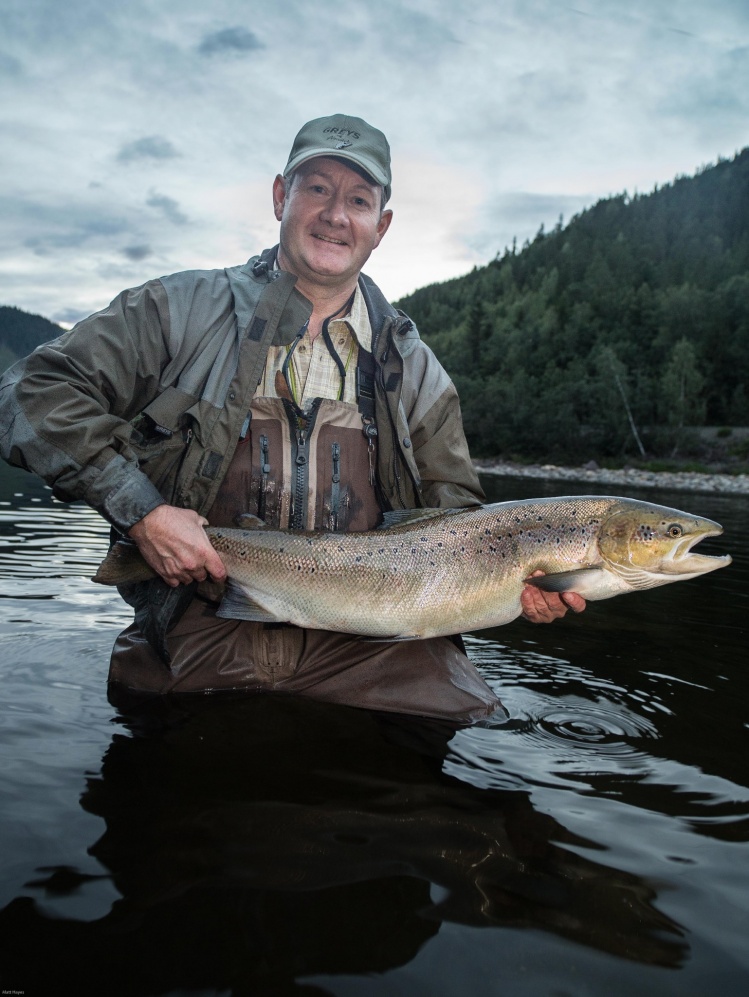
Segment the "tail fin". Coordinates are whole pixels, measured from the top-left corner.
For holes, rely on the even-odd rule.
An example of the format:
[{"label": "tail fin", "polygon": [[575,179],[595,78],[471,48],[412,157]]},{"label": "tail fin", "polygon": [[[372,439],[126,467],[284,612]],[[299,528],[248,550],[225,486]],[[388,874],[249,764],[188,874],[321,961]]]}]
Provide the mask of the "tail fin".
[{"label": "tail fin", "polygon": [[138,582],[148,580],[155,577],[155,573],[143,558],[136,544],[123,540],[115,543],[110,549],[106,557],[99,567],[92,581],[107,585],[118,585]]}]

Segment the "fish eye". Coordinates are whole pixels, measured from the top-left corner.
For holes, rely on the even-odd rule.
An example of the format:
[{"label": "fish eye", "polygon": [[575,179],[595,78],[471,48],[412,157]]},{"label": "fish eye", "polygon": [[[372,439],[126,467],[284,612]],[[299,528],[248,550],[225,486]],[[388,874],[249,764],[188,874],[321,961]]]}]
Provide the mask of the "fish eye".
[{"label": "fish eye", "polygon": [[675,538],[681,537],[683,535],[683,531],[682,527],[678,524],[671,524],[667,529],[667,533],[670,537]]}]

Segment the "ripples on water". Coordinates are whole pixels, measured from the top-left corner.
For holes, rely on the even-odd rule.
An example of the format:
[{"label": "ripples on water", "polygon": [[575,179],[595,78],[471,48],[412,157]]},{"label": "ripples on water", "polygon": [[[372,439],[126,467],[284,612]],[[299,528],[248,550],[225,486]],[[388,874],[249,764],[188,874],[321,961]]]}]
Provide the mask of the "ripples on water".
[{"label": "ripples on water", "polygon": [[[726,525],[726,537],[710,542],[713,552],[730,551],[734,565],[705,578],[591,606],[584,615],[546,628],[519,623],[466,638],[470,653],[511,714],[453,734],[436,726],[275,697],[184,700],[135,718],[120,717],[106,701],[105,682],[111,643],[130,615],[115,593],[88,580],[107,547],[107,527],[90,509],[56,503],[37,479],[3,468],[0,489],[0,624],[3,694],[0,710],[2,869],[0,877],[0,979],[4,987],[65,978],[80,994],[257,994],[414,995],[742,994],[748,989],[749,792],[746,651],[749,567],[744,498],[644,493],[640,496],[710,516]],[[555,483],[489,481],[493,499],[556,493]]]}]

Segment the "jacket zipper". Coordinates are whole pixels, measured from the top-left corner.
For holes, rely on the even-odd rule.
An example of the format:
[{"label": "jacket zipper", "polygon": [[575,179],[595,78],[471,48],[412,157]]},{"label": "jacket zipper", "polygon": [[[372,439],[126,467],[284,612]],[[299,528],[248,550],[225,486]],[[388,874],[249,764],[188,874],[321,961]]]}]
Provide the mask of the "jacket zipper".
[{"label": "jacket zipper", "polygon": [[174,479],[173,500],[174,504],[184,507],[189,508],[190,506],[189,500],[185,500],[183,489],[179,484],[181,475],[185,465],[191,446],[194,435],[192,429],[187,428],[184,438],[185,444]]}]

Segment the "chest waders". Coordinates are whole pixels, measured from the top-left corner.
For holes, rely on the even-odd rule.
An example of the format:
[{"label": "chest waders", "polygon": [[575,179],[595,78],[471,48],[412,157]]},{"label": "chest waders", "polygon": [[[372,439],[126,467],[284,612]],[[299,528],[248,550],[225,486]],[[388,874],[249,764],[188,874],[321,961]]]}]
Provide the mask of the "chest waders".
[{"label": "chest waders", "polygon": [[374,397],[371,354],[361,349],[357,369],[357,405],[338,400],[318,398],[303,412],[290,397],[260,397],[253,399],[243,431],[216,499],[207,516],[211,525],[235,527],[238,515],[249,512],[264,520],[270,527],[342,532],[371,530],[379,524],[382,513],[376,486],[377,436],[374,420]]}]

